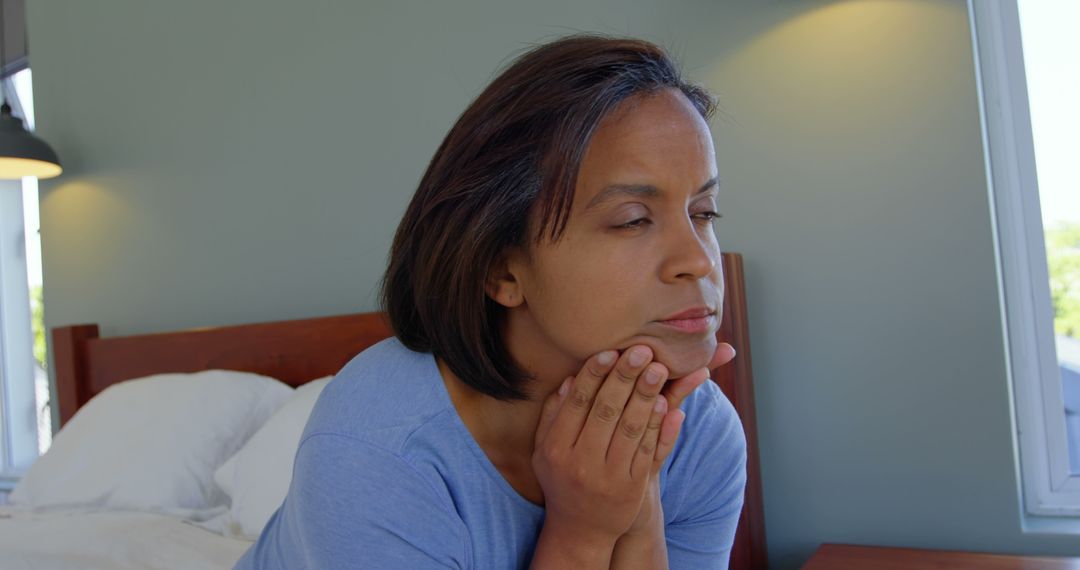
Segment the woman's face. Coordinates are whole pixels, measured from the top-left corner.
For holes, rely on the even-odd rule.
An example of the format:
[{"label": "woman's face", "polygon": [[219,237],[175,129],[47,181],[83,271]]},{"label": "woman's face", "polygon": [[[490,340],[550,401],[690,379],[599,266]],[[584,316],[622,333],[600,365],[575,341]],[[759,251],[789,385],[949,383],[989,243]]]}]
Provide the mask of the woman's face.
[{"label": "woman's face", "polygon": [[[498,301],[508,306],[508,343],[515,357],[528,368],[570,369],[572,374],[589,355],[611,348],[624,349],[639,343],[652,347],[656,360],[667,366],[673,379],[707,365],[714,352],[724,289],[720,253],[711,221],[716,211],[717,173],[711,136],[704,120],[680,91],[669,89],[654,95],[627,99],[602,121],[592,137],[581,165],[568,224],[560,240],[533,246],[527,255],[511,256],[506,269],[512,277],[503,284],[514,294]],[[671,320],[686,310],[698,315],[712,313],[701,318]]]}]

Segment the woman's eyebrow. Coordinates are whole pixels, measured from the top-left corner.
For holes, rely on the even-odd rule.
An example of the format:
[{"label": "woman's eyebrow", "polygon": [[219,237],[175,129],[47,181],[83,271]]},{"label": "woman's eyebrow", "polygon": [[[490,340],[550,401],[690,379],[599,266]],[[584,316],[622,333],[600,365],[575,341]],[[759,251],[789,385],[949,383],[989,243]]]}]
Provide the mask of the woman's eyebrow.
[{"label": "woman's eyebrow", "polygon": [[[595,196],[590,201],[584,209],[589,210],[615,198],[620,195],[627,195],[653,198],[659,195],[660,191],[656,186],[645,184],[612,184],[607,186]],[[718,185],[718,177],[713,177],[707,181],[696,191],[694,195],[701,194]]]}]

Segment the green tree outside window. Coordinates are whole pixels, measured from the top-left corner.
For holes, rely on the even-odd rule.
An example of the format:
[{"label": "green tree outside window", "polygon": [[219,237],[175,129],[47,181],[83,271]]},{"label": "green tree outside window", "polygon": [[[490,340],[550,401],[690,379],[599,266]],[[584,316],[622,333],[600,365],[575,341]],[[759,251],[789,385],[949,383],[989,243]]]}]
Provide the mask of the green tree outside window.
[{"label": "green tree outside window", "polygon": [[41,285],[30,287],[31,317],[31,322],[32,332],[34,340],[33,345],[33,353],[36,360],[43,369],[47,369],[46,344],[45,332],[43,320],[43,289]]},{"label": "green tree outside window", "polygon": [[1059,222],[1055,227],[1047,229],[1045,234],[1051,296],[1054,313],[1054,323],[1055,333],[1073,338],[1080,338],[1080,223]]}]

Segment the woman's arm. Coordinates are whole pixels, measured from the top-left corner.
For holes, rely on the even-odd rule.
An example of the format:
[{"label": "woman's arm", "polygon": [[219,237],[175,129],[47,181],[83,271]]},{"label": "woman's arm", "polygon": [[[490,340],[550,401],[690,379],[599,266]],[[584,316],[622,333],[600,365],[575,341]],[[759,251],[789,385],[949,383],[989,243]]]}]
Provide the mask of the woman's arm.
[{"label": "woman's arm", "polygon": [[531,564],[531,570],[572,568],[580,570],[603,570],[609,568],[615,541],[609,537],[583,535],[568,527],[553,521],[545,523],[538,539]]},{"label": "woman's arm", "polygon": [[663,513],[660,497],[658,478],[654,478],[655,483],[650,484],[650,495],[645,502],[651,505],[651,511],[646,517],[647,523],[644,528],[626,533],[618,539],[613,552],[610,568],[619,570],[630,569],[668,569],[668,561]]}]

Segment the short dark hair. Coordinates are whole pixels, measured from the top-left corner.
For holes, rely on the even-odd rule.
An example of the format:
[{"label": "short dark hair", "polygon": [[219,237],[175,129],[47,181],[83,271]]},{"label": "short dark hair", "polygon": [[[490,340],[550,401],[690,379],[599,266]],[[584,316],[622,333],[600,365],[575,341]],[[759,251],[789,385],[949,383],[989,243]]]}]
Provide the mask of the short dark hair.
[{"label": "short dark hair", "polygon": [[526,399],[529,395],[522,385],[528,376],[514,360],[504,345],[501,324],[506,309],[488,297],[484,286],[494,265],[509,247],[527,248],[527,241],[558,240],[568,223],[579,167],[591,137],[602,118],[628,97],[673,88],[682,92],[706,120],[715,110],[715,101],[703,88],[683,81],[674,62],[658,45],[638,39],[579,33],[534,47],[522,54],[471,103],[446,136],[428,166],[396,232],[382,284],[382,302],[396,337],[411,350],[430,352],[444,360],[452,372],[471,387],[500,400]]}]

